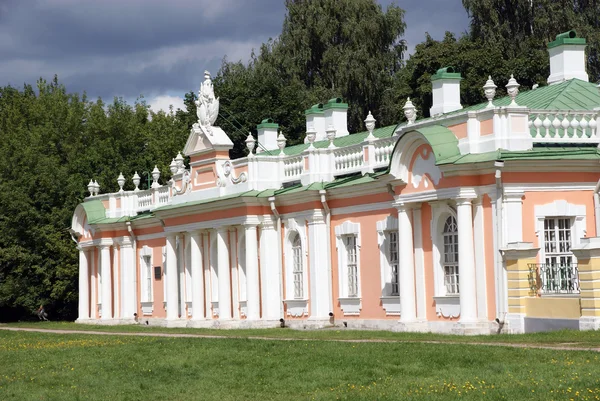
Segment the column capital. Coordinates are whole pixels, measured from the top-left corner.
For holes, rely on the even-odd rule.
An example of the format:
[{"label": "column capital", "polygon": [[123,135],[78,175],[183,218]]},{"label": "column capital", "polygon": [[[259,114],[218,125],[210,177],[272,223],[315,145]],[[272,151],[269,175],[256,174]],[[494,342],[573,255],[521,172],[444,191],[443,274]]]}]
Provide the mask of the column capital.
[{"label": "column capital", "polygon": [[461,206],[466,205],[471,206],[476,198],[468,198],[465,197],[461,198],[457,198],[456,200],[456,204],[457,206]]},{"label": "column capital", "polygon": [[104,238],[99,241],[98,246],[100,249],[104,249],[108,248],[114,244],[113,240],[108,238]]},{"label": "column capital", "polygon": [[483,195],[472,200],[472,204],[475,206],[477,206],[482,205],[483,201]]},{"label": "column capital", "polygon": [[[410,203],[402,201],[394,201],[393,206],[400,212],[407,212],[415,207],[416,207],[417,203]],[[420,208],[420,203],[418,203],[418,204]]]},{"label": "column capital", "polygon": [[125,248],[132,247],[133,243],[130,237],[128,236],[123,236],[119,242],[120,246]]},{"label": "column capital", "polygon": [[524,191],[522,190],[511,190],[509,189],[504,191],[504,201],[507,202],[516,202],[521,203],[524,196]]},{"label": "column capital", "polygon": [[318,224],[323,224],[326,222],[325,219],[326,216],[321,209],[315,209],[312,214],[308,219],[307,222],[309,225]]},{"label": "column capital", "polygon": [[276,220],[271,216],[265,216],[262,220],[261,224],[261,228],[265,230],[274,230],[276,225]]},{"label": "column capital", "polygon": [[231,226],[219,226],[221,227],[216,227],[216,229],[217,233],[221,234],[226,233],[230,230]]}]

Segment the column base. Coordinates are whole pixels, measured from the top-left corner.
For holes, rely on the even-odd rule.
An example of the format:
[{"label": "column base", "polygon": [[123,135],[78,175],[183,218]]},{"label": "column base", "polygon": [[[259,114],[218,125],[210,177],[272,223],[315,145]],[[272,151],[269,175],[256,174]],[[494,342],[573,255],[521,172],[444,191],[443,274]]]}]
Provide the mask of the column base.
[{"label": "column base", "polygon": [[168,319],[164,322],[166,322],[166,325],[165,326],[169,328],[184,328],[187,326],[188,322],[187,320],[183,319],[174,319],[170,320]]},{"label": "column base", "polygon": [[524,333],[524,319],[526,315],[522,313],[507,313],[505,320],[505,324],[509,327],[504,326],[506,330],[507,328],[507,332],[511,334],[520,334]]},{"label": "column base", "polygon": [[582,316],[584,317],[580,317],[579,322],[579,330],[581,331],[596,330],[600,330],[600,317]]},{"label": "column base", "polygon": [[415,332],[424,333],[432,331],[429,326],[427,321],[421,320],[414,320],[412,321],[401,321],[397,322],[395,326],[391,328],[393,332]]},{"label": "column base", "polygon": [[472,321],[462,322],[458,321],[452,330],[452,334],[467,335],[491,335],[491,323],[486,321]]}]

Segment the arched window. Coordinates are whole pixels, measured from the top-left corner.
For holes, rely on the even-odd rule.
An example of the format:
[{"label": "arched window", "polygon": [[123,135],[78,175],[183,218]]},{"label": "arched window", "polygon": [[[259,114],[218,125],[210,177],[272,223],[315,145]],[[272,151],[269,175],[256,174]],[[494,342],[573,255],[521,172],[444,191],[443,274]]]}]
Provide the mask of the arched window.
[{"label": "arched window", "polygon": [[302,299],[304,295],[303,287],[304,287],[302,248],[300,236],[298,233],[295,233],[291,240],[292,245],[293,263],[294,294],[294,299]]},{"label": "arched window", "polygon": [[443,231],[444,254],[443,256],[444,282],[446,289],[446,294],[459,294],[459,270],[458,247],[458,233],[456,220],[452,215],[446,219]]}]

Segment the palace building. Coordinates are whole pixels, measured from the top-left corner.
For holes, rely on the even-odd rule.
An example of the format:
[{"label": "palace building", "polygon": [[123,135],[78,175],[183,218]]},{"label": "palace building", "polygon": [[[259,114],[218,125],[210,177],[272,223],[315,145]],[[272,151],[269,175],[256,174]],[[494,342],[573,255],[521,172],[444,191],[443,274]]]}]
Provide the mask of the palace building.
[{"label": "palace building", "polygon": [[348,105],[338,98],[306,109],[306,135],[304,144],[288,146],[276,123],[267,118],[257,126],[258,136],[245,139],[249,156],[231,161],[228,154],[234,143],[216,123],[219,107],[208,72],[199,92],[197,119],[184,149],[171,163],[172,180],[161,186],[160,171],[155,167],[151,188],[141,191],[137,172],[132,176],[136,190],[124,191],[125,177],[118,176],[119,192],[100,194],[98,182],[89,181],[90,195],[75,209],[71,231],[79,250],[79,322],[117,324],[139,321],[169,326],[240,328],[280,326],[314,328],[335,325],[360,328],[457,333],[530,332],[557,328],[600,329],[600,179],[600,93],[585,71],[585,41],[572,31],[559,35],[548,46],[551,68],[548,85],[521,92],[515,78],[502,78],[509,96],[495,99],[496,85],[491,78],[481,86],[488,102],[464,108],[460,102],[460,74],[451,67],[440,69],[432,78],[433,94],[432,117],[420,119],[409,98],[404,106],[407,123],[379,128],[371,113],[365,118],[365,132],[348,133],[346,119]]}]

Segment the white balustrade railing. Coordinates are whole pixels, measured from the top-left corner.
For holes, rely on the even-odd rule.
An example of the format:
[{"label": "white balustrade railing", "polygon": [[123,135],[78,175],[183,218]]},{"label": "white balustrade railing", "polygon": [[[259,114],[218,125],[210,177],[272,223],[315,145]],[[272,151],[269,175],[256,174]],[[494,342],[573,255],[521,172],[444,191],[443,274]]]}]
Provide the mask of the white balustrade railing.
[{"label": "white balustrade railing", "polygon": [[598,131],[598,112],[594,111],[531,111],[529,121],[529,127],[533,137],[533,141],[537,143],[600,143],[600,138]]},{"label": "white balustrade railing", "polygon": [[396,138],[386,138],[385,140],[381,140],[375,143],[375,162],[377,167],[385,166],[389,164],[392,152],[395,144]]},{"label": "white balustrade railing", "polygon": [[304,164],[303,156],[295,156],[286,159],[283,161],[284,167],[284,176],[286,181],[291,181],[300,178],[303,171],[303,162]]},{"label": "white balustrade railing", "polygon": [[363,147],[362,145],[343,148],[334,151],[334,170],[336,174],[339,173],[349,172],[353,170],[357,170],[361,168],[364,162]]},{"label": "white balustrade railing", "polygon": [[137,197],[137,206],[136,211],[139,212],[149,210],[152,208],[153,204],[153,198],[152,189],[148,189],[148,190],[139,191],[136,193]]},{"label": "white balustrade railing", "polygon": [[169,204],[170,198],[171,200],[170,192],[170,188],[167,186],[164,186],[157,188],[156,193],[158,200],[158,205],[161,206]]}]

